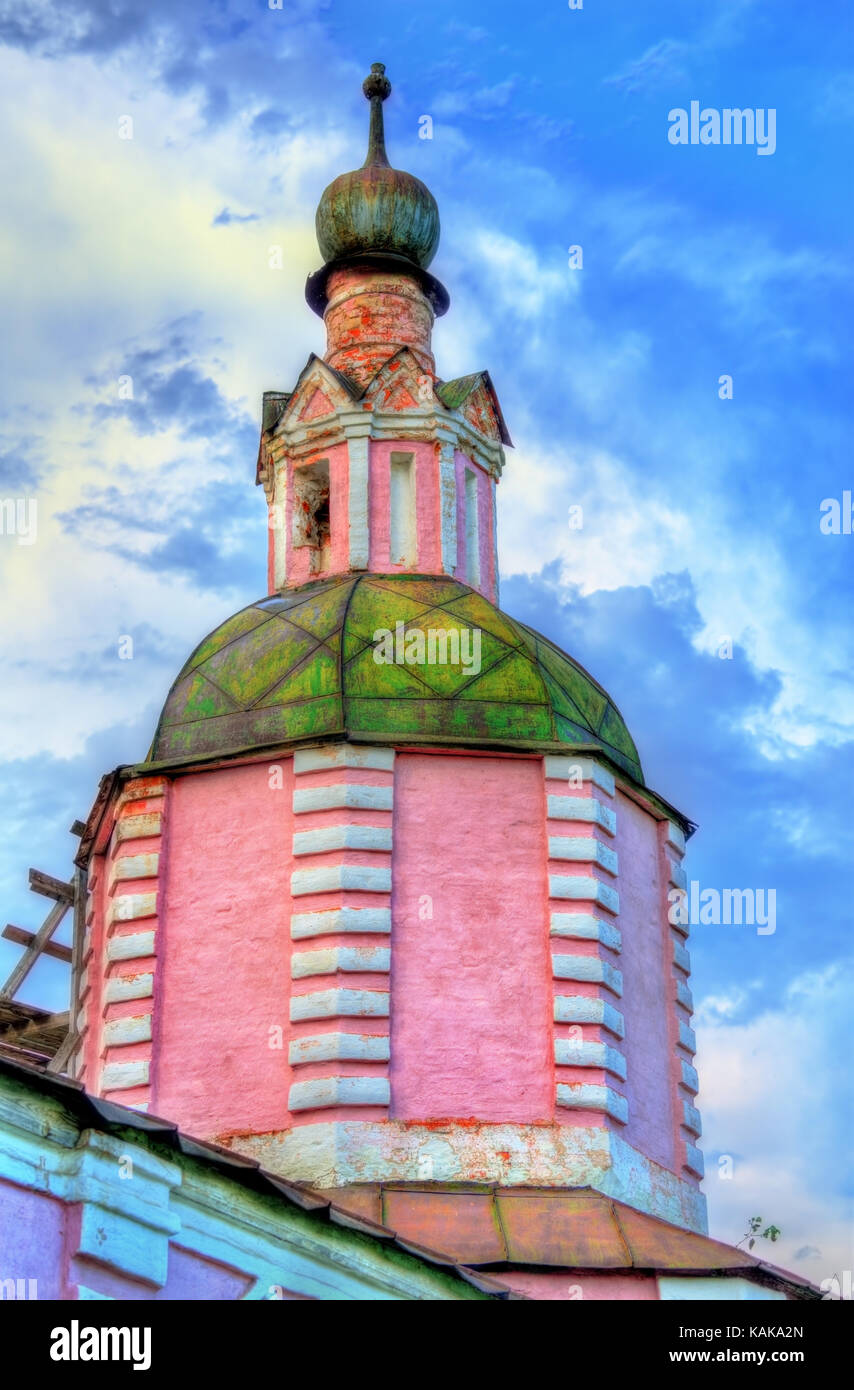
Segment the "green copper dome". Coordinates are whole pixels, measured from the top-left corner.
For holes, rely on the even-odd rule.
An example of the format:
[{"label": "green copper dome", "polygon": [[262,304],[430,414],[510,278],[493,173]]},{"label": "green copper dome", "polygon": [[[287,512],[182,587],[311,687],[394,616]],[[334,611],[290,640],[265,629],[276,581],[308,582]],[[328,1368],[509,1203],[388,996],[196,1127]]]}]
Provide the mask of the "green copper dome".
[{"label": "green copper dome", "polygon": [[371,103],[370,138],[366,161],[360,169],[340,175],[323,191],[316,215],[316,230],[319,247],[326,262],[334,262],[364,255],[400,257],[424,270],[436,254],[440,232],[438,207],[431,193],[421,181],[411,174],[391,168],[385,150],[382,111],[382,103],[390,93],[391,87],[382,64],[374,64],[362,88]]},{"label": "green copper dome", "polygon": [[[225,622],[201,643],[178,676],[162,712],[148,761],[169,763],[235,756],[250,751],[330,738],[379,743],[465,745],[539,751],[599,751],[638,783],[644,782],[636,748],[617,709],[607,694],[578,664],[533,630],[510,618],[465,584],[446,577],[365,574],[317,581],[252,604]],[[375,635],[381,629],[397,635],[401,654],[428,640],[430,630],[461,634],[458,664],[377,662],[382,647]],[[393,654],[390,637],[384,653]]]}]

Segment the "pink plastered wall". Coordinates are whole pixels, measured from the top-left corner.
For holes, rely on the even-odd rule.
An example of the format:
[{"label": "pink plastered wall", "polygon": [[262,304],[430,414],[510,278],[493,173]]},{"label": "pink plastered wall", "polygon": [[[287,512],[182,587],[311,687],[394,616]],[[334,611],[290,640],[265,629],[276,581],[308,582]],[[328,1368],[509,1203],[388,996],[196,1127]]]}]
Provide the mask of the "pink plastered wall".
[{"label": "pink plastered wall", "polygon": [[[152,1111],[175,1120],[186,1131],[204,1137],[243,1131],[260,1132],[285,1126],[290,1072],[287,1056],[289,984],[289,885],[292,862],[292,762],[280,759],[281,777],[270,778],[268,763],[192,774],[175,780],[170,803],[165,910],[157,942]],[[282,1047],[270,1047],[271,1028],[281,1027]]]},{"label": "pink plastered wall", "polygon": [[670,931],[662,919],[658,831],[655,819],[628,797],[617,792],[617,848],[619,858],[620,928],[623,946],[620,963],[625,987],[619,1006],[625,1020],[626,1035],[621,1047],[627,1058],[627,1092],[629,1099],[629,1122],[623,1131],[626,1141],[669,1170],[680,1171],[675,1144],[677,1128],[673,1112],[673,1069],[669,1019],[673,1011],[671,971],[665,955],[670,947]]},{"label": "pink plastered wall", "polygon": [[539,760],[399,753],[395,785],[391,1010],[391,1115],[397,1119],[416,1120],[448,1117],[486,1121],[549,1122],[554,1116],[551,1016],[551,987],[545,890],[545,833],[542,812],[542,768]]},{"label": "pink plastered wall", "polygon": [[36,1280],[34,1295],[40,1300],[56,1300],[67,1296],[64,1285],[66,1231],[69,1206],[56,1198],[0,1180],[0,1279],[26,1280],[26,1296],[30,1295],[30,1280]]},{"label": "pink plastered wall", "polygon": [[[370,532],[370,570],[377,573],[400,572],[431,572],[441,570],[441,541],[439,515],[438,469],[435,446],[431,442],[402,439],[398,441],[371,441],[370,448],[369,516]],[[411,565],[394,565],[390,563],[390,461],[392,453],[405,453],[414,455],[417,552],[416,562]]]}]

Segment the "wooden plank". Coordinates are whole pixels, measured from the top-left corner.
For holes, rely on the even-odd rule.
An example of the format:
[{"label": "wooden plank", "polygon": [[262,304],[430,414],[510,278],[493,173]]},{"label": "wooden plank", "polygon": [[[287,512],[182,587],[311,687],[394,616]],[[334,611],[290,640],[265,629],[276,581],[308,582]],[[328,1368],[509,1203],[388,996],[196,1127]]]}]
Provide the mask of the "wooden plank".
[{"label": "wooden plank", "polygon": [[26,949],[0,991],[0,998],[12,999],[34,965],[45,946],[64,917],[69,905],[67,902],[56,902],[30,945]]},{"label": "wooden plank", "polygon": [[[30,946],[35,939],[35,934],[12,924],[7,924],[1,934],[4,938],[16,944]],[[63,961],[67,963],[72,963],[72,949],[65,945],[50,941],[43,948],[43,954]]]},{"label": "wooden plank", "polygon": [[70,1002],[68,1032],[46,1070],[61,1074],[66,1072],[71,1058],[76,1052],[79,1039],[77,1016],[79,1008],[79,983],[82,970],[83,950],[86,926],[86,904],[88,884],[88,874],[86,869],[77,867],[73,879],[75,893],[73,917],[73,935],[70,988]]},{"label": "wooden plank", "polygon": [[74,900],[74,882],[64,882],[52,876],[30,867],[29,874],[29,887],[33,891],[68,905],[72,904]]}]

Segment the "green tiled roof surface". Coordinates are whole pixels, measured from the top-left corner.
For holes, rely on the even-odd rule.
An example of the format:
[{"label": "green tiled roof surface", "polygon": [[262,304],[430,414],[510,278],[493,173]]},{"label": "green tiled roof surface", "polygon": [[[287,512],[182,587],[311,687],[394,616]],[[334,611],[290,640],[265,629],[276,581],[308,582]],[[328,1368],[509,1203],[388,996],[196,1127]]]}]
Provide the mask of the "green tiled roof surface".
[{"label": "green tiled roof surface", "polygon": [[[256,602],[222,624],[199,645],[177,678],[164,707],[149,755],[149,762],[174,762],[230,756],[254,749],[334,737],[380,742],[489,745],[529,750],[600,749],[639,784],[644,780],[635,746],[610,696],[575,662],[535,631],[512,619],[463,583],[444,577],[370,574],[321,580]],[[410,630],[480,630],[480,669],[476,674],[462,665],[377,663],[374,633],[381,628],[394,632],[398,621]]]}]

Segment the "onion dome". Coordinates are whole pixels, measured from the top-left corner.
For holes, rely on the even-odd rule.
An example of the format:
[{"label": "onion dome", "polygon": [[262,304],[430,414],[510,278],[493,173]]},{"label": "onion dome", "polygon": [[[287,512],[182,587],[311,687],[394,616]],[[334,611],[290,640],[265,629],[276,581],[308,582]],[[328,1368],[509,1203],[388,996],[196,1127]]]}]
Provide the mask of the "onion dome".
[{"label": "onion dome", "polygon": [[[601,755],[641,786],[644,780],[635,745],[611,697],[581,666],[544,637],[505,614],[463,582],[445,577],[373,574],[316,581],[255,602],[225,622],[202,642],[181,671],[164,706],[148,763],[176,763],[244,756],[258,750],[342,737],[361,742],[448,745],[564,753],[574,751]],[[460,652],[475,650],[473,640],[466,646],[461,633],[477,633],[478,664],[406,664],[399,650],[391,661],[377,662],[376,630],[400,633],[458,630]]]},{"label": "onion dome", "polygon": [[309,278],[306,294],[310,306],[322,314],[325,303],[325,286],[331,269],[360,260],[416,274],[437,313],[443,313],[449,304],[446,290],[425,270],[435,256],[440,236],[439,212],[435,199],[427,187],[414,175],[391,167],[386,154],[382,106],[392,91],[383,63],[374,63],[362,89],[370,104],[370,124],[367,156],[362,168],[339,175],[322,193],[316,216],[316,234],[326,265]]}]

